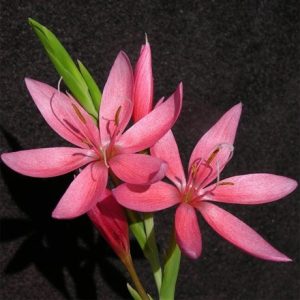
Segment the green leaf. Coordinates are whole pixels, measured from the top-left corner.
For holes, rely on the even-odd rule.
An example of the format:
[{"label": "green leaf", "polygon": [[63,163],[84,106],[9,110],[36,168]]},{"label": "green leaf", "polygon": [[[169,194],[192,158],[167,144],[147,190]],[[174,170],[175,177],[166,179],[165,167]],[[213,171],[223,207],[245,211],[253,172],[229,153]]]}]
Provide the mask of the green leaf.
[{"label": "green leaf", "polygon": [[140,218],[138,214],[128,209],[126,211],[128,217],[130,230],[131,230],[138,242],[142,250],[145,248],[146,243],[147,239],[145,231],[143,222]]},{"label": "green leaf", "polygon": [[62,76],[65,83],[70,90],[73,95],[88,112],[92,115],[97,118],[98,116],[98,111],[95,107],[91,96],[89,93],[89,89],[87,84],[84,78],[81,74],[76,65],[68,53],[53,33],[44,26],[33,19],[29,18],[29,23],[40,40],[44,47],[49,57],[59,74]]},{"label": "green leaf", "polygon": [[97,118],[98,116],[97,112],[92,102],[93,101],[82,101],[82,99],[85,99],[89,97],[88,94],[88,87],[85,85],[83,85],[77,81],[74,77],[72,73],[71,73],[66,69],[64,67],[56,58],[52,53],[46,50],[47,53],[51,61],[52,61],[56,68],[58,72],[63,78],[64,81],[71,91],[73,95],[81,104],[86,110],[86,111],[94,117]]},{"label": "green leaf", "polygon": [[154,226],[154,218],[152,213],[145,213],[144,216],[144,226],[147,240],[145,246],[143,250],[145,257],[147,258],[150,263],[151,267],[154,277],[158,292],[160,291],[161,287],[162,277],[162,273],[160,263],[155,235]]},{"label": "green leaf", "polygon": [[136,290],[128,283],[127,284],[127,288],[129,292],[134,300],[142,300],[142,299]]},{"label": "green leaf", "polygon": [[92,77],[90,73],[80,60],[77,60],[79,67],[81,73],[87,85],[95,107],[98,112],[99,110],[99,106],[101,102],[101,95],[102,97],[100,90]]},{"label": "green leaf", "polygon": [[176,243],[175,237],[175,233],[173,233],[169,248],[167,252],[166,258],[163,270],[163,277],[162,286],[160,292],[160,300],[173,300],[175,295],[175,291],[178,274],[180,266],[181,252],[177,244]]}]

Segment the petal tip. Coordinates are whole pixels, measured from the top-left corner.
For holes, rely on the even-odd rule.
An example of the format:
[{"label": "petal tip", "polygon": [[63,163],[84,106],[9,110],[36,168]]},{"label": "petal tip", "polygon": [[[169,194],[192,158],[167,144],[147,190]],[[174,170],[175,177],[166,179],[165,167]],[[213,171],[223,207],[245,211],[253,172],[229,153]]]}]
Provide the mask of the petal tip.
[{"label": "petal tip", "polygon": [[298,186],[298,182],[296,180],[289,178],[290,182],[290,193],[294,191]]},{"label": "petal tip", "polygon": [[283,254],[278,257],[275,257],[271,259],[272,261],[277,262],[282,262],[284,263],[293,262],[293,260],[285,255]]},{"label": "petal tip", "polygon": [[37,81],[28,77],[27,78],[26,76],[24,80],[26,85],[28,89],[33,86],[37,83]]},{"label": "petal tip", "polygon": [[71,219],[79,216],[80,215],[75,215],[66,213],[64,212],[60,209],[55,208],[51,215],[52,217],[52,218],[61,220],[62,219]]},{"label": "petal tip", "polygon": [[200,252],[198,253],[194,251],[190,251],[184,250],[183,252],[191,259],[195,260],[195,259],[199,258],[201,254]]}]

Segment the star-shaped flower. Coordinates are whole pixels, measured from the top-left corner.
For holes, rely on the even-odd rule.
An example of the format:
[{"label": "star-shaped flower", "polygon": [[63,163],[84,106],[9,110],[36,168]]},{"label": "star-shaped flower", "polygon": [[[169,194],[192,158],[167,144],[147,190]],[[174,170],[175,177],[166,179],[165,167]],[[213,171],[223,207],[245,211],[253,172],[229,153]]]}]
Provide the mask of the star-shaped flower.
[{"label": "star-shaped flower", "polygon": [[26,78],[26,85],[35,103],[48,124],[63,138],[77,147],[58,147],[19,151],[0,155],[2,160],[12,169],[22,174],[35,177],[50,177],[64,174],[79,168],[83,168],[62,197],[52,214],[56,218],[73,218],[85,213],[94,206],[107,185],[109,169],[124,182],[139,184],[149,184],[159,180],[165,175],[166,165],[161,159],[142,154],[135,153],[152,146],[172,127],[178,116],[181,109],[182,99],[182,85],[180,84],[174,94],[161,105],[142,118],[125,132],[132,115],[133,105],[132,97],[133,83],[133,77],[131,65],[125,53],[121,51],[115,61],[104,88],[99,113],[99,122],[98,127],[92,117],[71,97],[43,83]]},{"label": "star-shaped flower", "polygon": [[219,179],[221,172],[232,156],[233,150],[233,145],[241,112],[241,104],[238,104],[225,113],[221,119],[200,139],[193,151],[190,159],[187,180],[184,173],[177,145],[171,130],[151,148],[151,154],[166,161],[169,165],[166,175],[175,185],[160,181],[149,186],[138,186],[130,184],[123,184],[112,191],[120,204],[133,210],[145,212],[162,210],[178,203],[175,218],[175,229],[177,242],[183,252],[191,258],[196,258],[200,256],[202,248],[201,235],[197,220],[196,211],[200,212],[209,225],[218,233],[227,240],[248,253],[263,259],[278,261],[291,261],[288,257],[278,251],[246,224],[228,212],[212,203],[217,202],[240,204],[261,204],[277,200],[291,193],[297,186],[296,181],[285,177],[271,174],[251,174],[231,177],[223,180]]}]

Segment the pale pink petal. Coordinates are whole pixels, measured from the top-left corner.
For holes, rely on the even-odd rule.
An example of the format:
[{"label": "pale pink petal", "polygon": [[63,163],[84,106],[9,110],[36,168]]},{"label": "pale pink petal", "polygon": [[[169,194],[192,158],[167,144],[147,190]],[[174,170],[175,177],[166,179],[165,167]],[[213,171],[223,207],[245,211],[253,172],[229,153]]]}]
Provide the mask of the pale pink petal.
[{"label": "pale pink petal", "polygon": [[197,218],[195,209],[191,206],[183,202],[176,210],[175,219],[175,225],[176,239],[177,243],[182,251],[189,257],[193,259],[197,258],[201,255],[202,247],[202,240]]},{"label": "pale pink petal", "polygon": [[165,102],[154,108],[151,112],[141,119],[125,132],[119,139],[118,144],[124,149],[121,151],[129,153],[136,152],[143,150],[152,146],[164,135],[169,131],[177,119],[181,109],[182,103],[182,84],[179,84],[178,88],[172,96],[168,98]]},{"label": "pale pink petal", "polygon": [[100,108],[99,117],[99,124],[101,136],[101,140],[104,142],[108,142],[116,130],[120,133],[124,130],[130,119],[132,112],[132,100],[133,78],[132,70],[130,62],[126,54],[121,51],[118,55],[112,67],[107,81],[104,87]]},{"label": "pale pink petal", "polygon": [[29,150],[25,150],[8,153],[2,153],[1,158],[5,164],[15,171],[24,175],[35,177],[41,177],[43,178],[61,175],[77,169],[90,162],[96,159],[95,155],[93,151],[84,149],[67,147],[54,147],[52,148],[45,148]]},{"label": "pale pink petal", "polygon": [[127,184],[123,184],[112,190],[117,201],[123,206],[136,211],[147,212],[159,211],[172,206],[180,202],[180,195],[177,189],[173,186],[169,184],[160,181],[149,186],[133,185]]},{"label": "pale pink petal", "polygon": [[53,218],[61,219],[65,219],[74,218],[79,216],[85,213],[93,207],[97,202],[99,198],[104,191],[106,187],[108,175],[108,171],[105,165],[101,162],[94,162],[96,163],[91,163],[85,167],[81,173],[75,178],[59,202],[52,214]]},{"label": "pale pink petal", "polygon": [[[222,171],[231,155],[233,147],[232,146],[234,142],[235,136],[241,113],[242,105],[239,103],[226,112],[212,128],[199,140],[192,153],[189,163],[189,169],[191,169],[193,164],[198,161],[202,161],[201,169],[198,173],[198,181],[201,186],[204,186],[208,184],[217,177],[217,173]],[[205,162],[210,158],[212,159],[209,166],[205,166]],[[221,150],[214,156],[212,153],[219,148]]]},{"label": "pale pink petal", "polygon": [[91,117],[79,104],[79,103],[69,97],[63,93],[44,83],[26,78],[25,81],[28,89],[36,105],[46,121],[58,134],[68,141],[82,148],[89,148],[90,143],[97,145],[99,144],[99,132]]},{"label": "pale pink petal", "polygon": [[185,175],[183,169],[181,160],[177,144],[173,134],[171,130],[170,130],[150,149],[151,155],[159,158],[167,162],[168,166],[166,173],[166,176],[179,188],[185,186],[186,182]]},{"label": "pale pink petal", "polygon": [[274,261],[283,262],[287,262],[292,260],[277,250],[266,241],[250,227],[234,216],[226,211],[210,203],[206,202],[203,202],[197,207],[205,219],[212,228],[226,240],[250,254],[259,258]]},{"label": "pale pink petal", "polygon": [[117,202],[113,196],[110,191],[106,190],[101,196],[101,201],[98,202],[92,209],[88,211],[88,215],[94,224],[101,234],[116,253],[117,255],[121,256],[125,253],[129,253],[129,244],[128,225],[125,213],[123,207]]},{"label": "pale pink petal", "polygon": [[161,160],[157,158],[148,155],[140,154],[121,154],[115,156],[109,160],[109,164],[111,168],[115,175],[123,181],[128,183],[135,184],[150,184],[156,182],[160,180],[164,177],[167,168],[167,164]]},{"label": "pale pink petal", "polygon": [[[217,187],[214,184],[204,190],[208,192],[205,198],[213,201],[229,203],[244,204],[258,204],[270,202],[278,200],[290,194],[297,186],[297,182],[294,180],[286,177],[269,174],[251,174],[231,177],[220,181]],[[215,189],[210,193],[208,191],[212,189]]]},{"label": "pale pink petal", "polygon": [[133,119],[135,123],[150,112],[152,108],[153,96],[153,79],[152,70],[151,49],[149,43],[146,43],[141,50],[140,56],[138,60],[135,68],[134,77],[134,81],[133,98],[134,102]]}]

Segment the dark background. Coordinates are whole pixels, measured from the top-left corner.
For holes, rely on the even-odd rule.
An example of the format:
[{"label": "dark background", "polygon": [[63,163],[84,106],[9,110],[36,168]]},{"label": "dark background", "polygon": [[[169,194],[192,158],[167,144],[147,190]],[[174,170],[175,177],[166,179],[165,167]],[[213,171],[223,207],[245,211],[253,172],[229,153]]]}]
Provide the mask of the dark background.
[{"label": "dark background", "polygon": [[[56,86],[59,78],[27,22],[28,17],[34,18],[55,32],[74,58],[79,58],[91,71],[102,89],[110,68],[119,50],[125,50],[134,64],[146,31],[152,47],[155,88],[155,99],[171,94],[180,80],[184,85],[184,101],[182,113],[174,129],[183,160],[187,163],[190,153],[201,135],[230,107],[240,101],[244,104],[242,117],[235,145],[235,155],[221,177],[257,172],[269,172],[297,179],[299,158],[299,24],[299,1],[85,1],[1,1],[1,152],[50,146],[57,146],[66,144],[48,126],[38,112],[25,88],[23,78],[27,76]],[[1,163],[1,292],[1,299],[120,299],[128,297],[125,285],[128,278],[123,268],[103,240],[99,239],[85,216],[74,220],[62,221],[51,219],[50,213],[72,179],[72,174],[50,179],[34,179],[16,174]],[[193,261],[183,257],[177,289],[177,299],[201,299],[205,300],[234,299],[299,299],[299,214],[299,191],[281,201],[261,206],[245,206],[223,205],[226,209],[242,219],[280,250],[295,260],[291,263],[275,263],[259,260],[242,252],[217,236],[199,216],[203,237],[203,253],[200,259]],[[134,243],[133,252],[137,268],[148,291],[156,295],[149,268]],[[163,248],[169,232],[173,216],[173,209],[157,214],[158,239]]]}]

